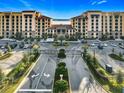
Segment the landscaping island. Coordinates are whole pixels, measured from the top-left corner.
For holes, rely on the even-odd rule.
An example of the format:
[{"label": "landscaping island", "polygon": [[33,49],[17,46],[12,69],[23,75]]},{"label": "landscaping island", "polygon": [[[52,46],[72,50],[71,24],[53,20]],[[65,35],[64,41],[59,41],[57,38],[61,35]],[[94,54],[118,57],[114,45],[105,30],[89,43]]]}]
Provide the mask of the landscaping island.
[{"label": "landscaping island", "polygon": [[124,58],[120,55],[122,54],[119,55],[115,54],[109,54],[110,57],[115,60],[122,61],[124,62]]},{"label": "landscaping island", "polygon": [[64,93],[62,92],[66,93],[70,93],[69,79],[68,75],[68,71],[66,67],[66,64],[62,62],[58,64],[55,72],[54,84],[53,93]]}]

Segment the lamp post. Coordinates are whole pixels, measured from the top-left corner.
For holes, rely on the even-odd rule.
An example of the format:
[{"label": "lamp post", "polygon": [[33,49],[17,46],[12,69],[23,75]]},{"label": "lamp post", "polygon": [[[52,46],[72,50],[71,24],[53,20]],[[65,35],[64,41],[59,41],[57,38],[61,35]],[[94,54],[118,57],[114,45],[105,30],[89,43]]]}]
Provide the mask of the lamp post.
[{"label": "lamp post", "polygon": [[63,74],[60,74],[60,80],[63,80]]}]

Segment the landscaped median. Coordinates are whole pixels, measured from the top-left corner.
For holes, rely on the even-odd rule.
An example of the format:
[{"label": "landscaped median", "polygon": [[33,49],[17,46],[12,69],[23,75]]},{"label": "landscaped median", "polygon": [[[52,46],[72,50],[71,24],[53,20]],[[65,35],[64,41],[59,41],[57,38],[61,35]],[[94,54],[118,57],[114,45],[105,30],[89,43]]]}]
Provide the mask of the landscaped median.
[{"label": "landscaped median", "polygon": [[84,47],[83,58],[87,64],[90,70],[94,76],[97,81],[101,84],[106,91],[108,91],[108,93],[122,93],[122,89],[124,86],[124,82],[122,73],[120,71],[119,73],[114,75],[110,73],[107,72],[99,63],[95,56],[91,56],[91,55],[87,53],[87,49],[85,48]]},{"label": "landscaped median", "polygon": [[22,60],[21,59],[21,63],[20,61],[18,65],[17,63],[17,66],[3,79],[1,84],[0,85],[1,85],[0,88],[0,93],[14,93],[14,92],[21,82],[26,75],[29,71],[33,63],[36,62],[37,58],[39,57],[39,53],[38,50],[34,50],[33,52],[24,54],[24,56]]},{"label": "landscaped median", "polygon": [[3,60],[8,58],[13,54],[9,52],[6,53],[0,56],[0,60]]},{"label": "landscaped median", "polygon": [[111,53],[113,54],[109,54],[109,55],[112,59],[120,61],[124,61],[124,57],[123,59],[122,54],[116,55],[118,54]]},{"label": "landscaped median", "polygon": [[68,71],[66,67],[66,64],[62,62],[63,63],[59,63],[57,66],[57,68],[55,74],[54,82],[53,93],[70,93],[69,79],[68,75]]}]

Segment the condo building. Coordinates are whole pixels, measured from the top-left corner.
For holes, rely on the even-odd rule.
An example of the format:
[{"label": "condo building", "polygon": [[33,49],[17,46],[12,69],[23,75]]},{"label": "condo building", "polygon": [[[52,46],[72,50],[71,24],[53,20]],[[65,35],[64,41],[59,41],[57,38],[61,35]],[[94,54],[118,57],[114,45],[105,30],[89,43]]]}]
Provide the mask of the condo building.
[{"label": "condo building", "polygon": [[45,33],[46,29],[50,27],[51,25],[51,18],[43,15],[41,13],[34,11],[24,11],[20,12],[0,12],[0,36],[6,38],[14,37],[16,33],[22,33],[22,36],[25,37],[34,37],[38,36],[40,37]]},{"label": "condo building", "polygon": [[76,29],[76,32],[78,32],[82,33],[82,37],[85,38],[100,38],[104,35],[105,35],[109,38],[119,38],[123,36],[124,36],[124,12],[110,12],[94,11],[88,11],[86,12],[85,12],[79,16],[78,16],[71,18],[71,21],[72,27]]},{"label": "condo building", "polygon": [[120,38],[124,36],[124,12],[111,12],[93,11],[87,11],[80,15],[72,18],[70,19],[53,19],[49,17],[43,15],[39,12],[35,11],[23,11],[21,12],[0,12],[0,37],[8,38],[15,37],[17,33],[21,33],[23,37],[43,37],[45,33],[46,34],[50,37],[54,37],[54,35],[58,35],[56,36],[63,35],[73,36],[77,33],[79,33],[80,34],[82,38],[103,38],[101,37],[106,36],[109,38]]},{"label": "condo building", "polygon": [[70,37],[70,36],[75,34],[75,30],[72,26],[70,20],[71,19],[52,19],[52,23],[50,28],[48,28],[46,32],[47,32],[48,36],[52,37],[56,36],[55,35],[59,37],[60,35],[61,37],[61,35]]}]

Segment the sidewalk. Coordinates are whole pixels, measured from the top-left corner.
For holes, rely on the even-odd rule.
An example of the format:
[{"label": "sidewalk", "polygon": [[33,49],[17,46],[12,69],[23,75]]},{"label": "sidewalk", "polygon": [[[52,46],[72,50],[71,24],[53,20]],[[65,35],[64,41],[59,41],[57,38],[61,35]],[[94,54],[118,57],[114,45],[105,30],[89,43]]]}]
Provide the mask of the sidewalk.
[{"label": "sidewalk", "polygon": [[23,52],[21,51],[19,52],[14,52],[12,56],[11,57],[4,60],[0,60],[0,68],[6,76],[14,67],[15,67],[18,62],[20,62],[23,57]]}]

